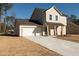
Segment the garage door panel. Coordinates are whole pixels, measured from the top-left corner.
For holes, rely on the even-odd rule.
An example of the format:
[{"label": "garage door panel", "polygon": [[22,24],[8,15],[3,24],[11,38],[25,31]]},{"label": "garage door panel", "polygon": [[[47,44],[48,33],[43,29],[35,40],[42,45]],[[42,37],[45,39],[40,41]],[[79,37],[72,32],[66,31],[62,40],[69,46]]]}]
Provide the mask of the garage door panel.
[{"label": "garage door panel", "polygon": [[20,26],[20,36],[32,36],[36,35],[39,36],[40,34],[41,33],[37,31],[40,31],[35,29],[39,29],[35,26]]},{"label": "garage door panel", "polygon": [[22,29],[23,31],[22,30],[23,34],[21,35],[25,36],[29,36],[34,35],[34,28],[24,28]]}]

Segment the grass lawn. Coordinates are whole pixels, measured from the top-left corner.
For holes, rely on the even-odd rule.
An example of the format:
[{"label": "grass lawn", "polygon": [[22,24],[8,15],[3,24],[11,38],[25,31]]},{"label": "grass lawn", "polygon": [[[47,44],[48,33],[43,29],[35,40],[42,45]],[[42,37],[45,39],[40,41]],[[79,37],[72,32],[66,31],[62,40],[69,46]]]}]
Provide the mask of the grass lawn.
[{"label": "grass lawn", "polygon": [[19,56],[18,55],[24,56],[28,55],[26,56],[32,56],[30,55],[35,56],[33,55],[38,56],[57,56],[61,55],[53,51],[50,51],[49,49],[42,47],[44,46],[38,45],[38,44],[27,39],[21,37],[17,37],[5,36],[0,36],[0,55],[4,55],[3,56],[7,55],[11,56],[10,55],[14,56],[15,55]]},{"label": "grass lawn", "polygon": [[64,40],[74,41],[72,42],[78,42],[79,44],[79,35],[76,35],[70,34],[66,36],[62,36],[62,37],[60,36],[56,37]]}]

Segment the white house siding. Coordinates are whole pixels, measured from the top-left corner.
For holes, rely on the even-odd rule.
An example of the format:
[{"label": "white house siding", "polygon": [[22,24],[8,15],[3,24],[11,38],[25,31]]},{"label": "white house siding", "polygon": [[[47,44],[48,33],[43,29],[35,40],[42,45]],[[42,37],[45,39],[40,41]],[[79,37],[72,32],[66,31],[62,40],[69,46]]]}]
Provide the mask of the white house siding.
[{"label": "white house siding", "polygon": [[54,35],[54,29],[50,29],[50,35]]},{"label": "white house siding", "polygon": [[[51,9],[50,7],[50,9],[46,11],[46,22],[59,23],[63,24],[64,25],[63,28],[62,34],[65,35],[66,35],[66,30],[67,20],[65,16],[61,16],[54,8],[53,6]],[[60,35],[61,35],[61,27],[60,25],[57,29],[57,34]],[[49,19],[49,15],[52,15],[52,20]],[[56,16],[58,16],[58,20],[56,22],[55,17]]]},{"label": "white house siding", "polygon": [[57,31],[57,35],[61,35],[61,31],[62,31],[62,35],[66,35],[66,26],[62,26],[62,30],[60,25],[59,27],[58,25]]},{"label": "white house siding", "polygon": [[43,35],[45,35],[45,31],[43,31]]},{"label": "white house siding", "polygon": [[61,26],[58,26],[57,31],[57,35],[61,35]]},{"label": "white house siding", "polygon": [[60,16],[60,23],[65,24],[63,25],[67,25],[67,17],[63,16]]},{"label": "white house siding", "polygon": [[66,26],[64,26],[63,29],[63,35],[66,35]]},{"label": "white house siding", "polygon": [[[58,22],[59,24],[60,20],[60,15],[54,8],[50,8],[50,9],[46,11],[46,21],[49,22],[53,22],[57,23]],[[55,20],[55,16],[57,15],[59,20],[57,21]],[[49,20],[49,15],[52,15],[52,20]]]},{"label": "white house siding", "polygon": [[37,36],[41,35],[41,29],[39,28],[37,28],[37,26],[23,25],[20,25],[20,29],[19,27],[20,32],[20,36]]}]

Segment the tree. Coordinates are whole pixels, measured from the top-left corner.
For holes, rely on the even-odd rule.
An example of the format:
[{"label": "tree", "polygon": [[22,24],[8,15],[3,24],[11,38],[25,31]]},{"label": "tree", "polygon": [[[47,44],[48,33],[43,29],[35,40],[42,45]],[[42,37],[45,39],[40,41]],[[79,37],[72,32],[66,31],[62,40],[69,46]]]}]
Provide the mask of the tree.
[{"label": "tree", "polygon": [[4,33],[6,30],[6,18],[7,10],[11,9],[12,5],[11,3],[0,3],[0,17],[2,15],[6,16],[4,18]]},{"label": "tree", "polygon": [[11,3],[0,3],[0,15],[5,15],[6,17],[7,11],[7,10],[11,9],[12,5]]},{"label": "tree", "polygon": [[69,20],[74,23],[78,25],[79,25],[79,20],[76,15],[70,15],[68,20]]},{"label": "tree", "polygon": [[12,16],[7,16],[6,19],[6,33],[9,33],[14,31],[15,29],[15,18]]},{"label": "tree", "polygon": [[70,15],[71,22],[72,21],[73,21],[77,20],[77,16],[75,15]]},{"label": "tree", "polygon": [[1,11],[6,11],[10,9],[11,9],[12,5],[11,3],[0,3],[0,11],[3,10]]}]

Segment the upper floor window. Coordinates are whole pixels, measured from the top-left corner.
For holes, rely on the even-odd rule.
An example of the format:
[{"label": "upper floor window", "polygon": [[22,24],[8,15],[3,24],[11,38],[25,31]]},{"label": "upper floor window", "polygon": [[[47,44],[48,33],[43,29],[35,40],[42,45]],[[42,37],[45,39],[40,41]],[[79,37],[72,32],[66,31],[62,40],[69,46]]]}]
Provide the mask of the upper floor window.
[{"label": "upper floor window", "polygon": [[56,14],[56,22],[58,20],[58,16]]},{"label": "upper floor window", "polygon": [[52,15],[49,15],[49,19],[52,20]]}]

